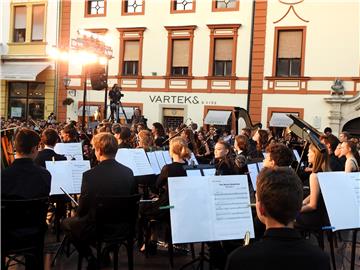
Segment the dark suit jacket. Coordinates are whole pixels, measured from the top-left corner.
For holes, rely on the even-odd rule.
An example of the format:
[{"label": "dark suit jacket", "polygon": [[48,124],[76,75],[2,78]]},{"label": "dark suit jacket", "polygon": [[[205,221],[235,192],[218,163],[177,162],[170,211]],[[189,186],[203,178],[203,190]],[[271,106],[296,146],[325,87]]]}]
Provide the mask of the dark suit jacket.
[{"label": "dark suit jacket", "polygon": [[67,160],[67,158],[63,155],[56,154],[54,150],[50,149],[45,149],[41,151],[40,151],[37,156],[35,160],[34,161],[36,165],[46,168],[45,161],[52,161],[53,156],[55,160],[56,161]]},{"label": "dark suit jacket", "polygon": [[298,232],[293,229],[287,228],[276,228],[266,230],[264,237],[261,241],[237,249],[229,255],[227,262],[226,270],[256,270],[260,269],[293,270],[302,270],[306,269],[319,270],[330,270],[330,263],[327,254],[322,251],[317,247],[312,245],[302,238]]},{"label": "dark suit jacket", "polygon": [[119,196],[125,196],[134,194],[136,190],[134,177],[132,170],[124,166],[113,159],[100,162],[97,166],[86,172],[83,175],[79,205],[77,212],[77,216],[80,217],[88,216],[92,219],[95,212],[95,199],[97,195],[104,196],[110,195]]},{"label": "dark suit jacket", "polygon": [[26,158],[22,158],[20,159],[15,159],[13,163],[9,167],[2,171],[1,176],[1,193],[3,199],[29,199],[45,197],[49,196],[51,184],[51,176],[49,172],[45,169],[41,167],[34,164],[33,160]]},{"label": "dark suit jacket", "polygon": [[96,166],[90,170],[86,171],[83,175],[79,204],[76,217],[64,220],[66,230],[70,230],[73,236],[84,241],[94,238],[95,228],[96,196],[125,196],[135,194],[136,190],[135,182],[132,170],[124,166],[113,159],[109,159],[101,162]]}]

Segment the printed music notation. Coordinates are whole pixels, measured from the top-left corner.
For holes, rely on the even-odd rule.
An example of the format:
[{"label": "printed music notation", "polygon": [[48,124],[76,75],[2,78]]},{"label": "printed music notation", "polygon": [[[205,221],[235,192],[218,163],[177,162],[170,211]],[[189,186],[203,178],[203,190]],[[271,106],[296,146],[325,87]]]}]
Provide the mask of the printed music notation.
[{"label": "printed music notation", "polygon": [[229,176],[194,176],[169,178],[169,197],[170,205],[174,207],[170,211],[173,243],[182,243],[212,241],[236,239],[242,239],[246,232],[250,230],[252,238],[254,234],[253,224],[251,210],[249,206],[250,200],[249,190],[247,176],[243,175],[233,175]]}]

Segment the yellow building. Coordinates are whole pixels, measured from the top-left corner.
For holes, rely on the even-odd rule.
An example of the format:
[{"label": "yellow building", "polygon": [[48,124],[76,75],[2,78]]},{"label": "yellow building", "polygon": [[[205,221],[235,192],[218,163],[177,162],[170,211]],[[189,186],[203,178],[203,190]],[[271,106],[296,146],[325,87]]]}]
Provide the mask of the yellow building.
[{"label": "yellow building", "polygon": [[56,45],[57,37],[58,9],[60,4],[55,1],[35,1],[31,0],[25,1],[14,0],[10,2],[6,1],[2,1],[1,16],[2,20],[1,29],[1,62],[0,77],[1,81],[0,112],[1,117],[14,117],[22,119],[32,118],[33,119],[44,119],[54,110],[55,98],[55,67],[53,62],[48,58],[47,53],[48,47]]}]

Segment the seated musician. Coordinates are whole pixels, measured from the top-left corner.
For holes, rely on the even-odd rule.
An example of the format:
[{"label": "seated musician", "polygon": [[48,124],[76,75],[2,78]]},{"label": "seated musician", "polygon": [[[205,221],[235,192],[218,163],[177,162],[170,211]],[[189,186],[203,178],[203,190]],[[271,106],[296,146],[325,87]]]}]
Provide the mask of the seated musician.
[{"label": "seated musician", "polygon": [[61,131],[61,138],[63,143],[70,143],[79,142],[79,135],[74,125],[73,124],[69,124],[65,126],[64,127]]},{"label": "seated musician", "polygon": [[66,158],[64,155],[60,155],[56,153],[55,154],[54,148],[56,144],[59,140],[59,136],[56,130],[55,130],[51,128],[46,128],[43,132],[41,136],[41,143],[44,145],[44,149],[38,153],[38,154],[34,161],[38,165],[42,167],[46,168],[45,163],[45,161],[49,161],[56,160],[54,161],[66,160]]},{"label": "seated musician", "polygon": [[134,194],[136,190],[133,172],[128,168],[117,162],[115,158],[118,148],[117,142],[114,136],[109,133],[99,133],[93,137],[92,143],[94,147],[96,156],[100,163],[95,167],[90,170],[86,171],[83,175],[79,205],[75,216],[64,220],[63,225],[66,234],[68,235],[80,254],[89,260],[89,264],[88,269],[96,266],[95,260],[93,256],[89,245],[95,237],[95,200],[96,196],[125,196]]},{"label": "seated musician", "polygon": [[257,178],[256,209],[258,217],[266,226],[266,231],[262,240],[244,247],[239,248],[229,255],[226,268],[228,270],[242,269],[244,270],[271,269],[286,270],[290,269],[294,270],[315,269],[319,270],[323,269],[330,270],[329,257],[317,247],[312,245],[302,238],[300,234],[293,228],[293,222],[301,208],[303,195],[301,182],[291,168],[278,167],[276,168],[266,168],[261,171]]},{"label": "seated musician", "polygon": [[17,134],[15,138],[15,144],[16,154],[14,162],[7,168],[1,171],[2,180],[1,178],[1,193],[3,199],[28,199],[39,198],[49,196],[50,190],[51,176],[49,172],[34,163],[34,160],[38,153],[38,146],[40,141],[40,137],[36,132],[26,128],[22,128]]},{"label": "seated musician", "polygon": [[[156,182],[156,186],[159,191],[159,196],[158,200],[153,203],[147,205],[143,205],[140,209],[140,211],[142,218],[142,222],[147,219],[165,220],[165,221],[169,222],[169,210],[160,210],[159,207],[162,206],[166,206],[169,204],[168,183],[168,177],[175,177],[186,176],[186,172],[183,166],[186,165],[186,159],[190,158],[191,151],[188,147],[187,143],[182,137],[176,137],[170,140],[170,147],[169,151],[173,161],[173,163],[165,165],[162,169],[160,174]],[[150,245],[150,253],[156,251],[156,235],[152,233],[152,242]],[[140,250],[143,251],[144,247]]]},{"label": "seated musician", "polygon": [[293,158],[293,154],[291,150],[285,145],[281,143],[271,143],[266,149],[266,156],[263,162],[264,167],[272,168],[277,167],[288,167],[291,165]]},{"label": "seated musician", "polygon": [[232,152],[231,145],[226,142],[222,140],[220,140],[215,144],[214,155],[214,161],[212,162],[215,166],[216,170],[216,175],[232,175],[236,174],[236,171],[234,167],[234,160],[232,156]]},{"label": "seated musician", "polygon": [[320,152],[318,148],[312,143],[309,148],[308,156],[308,160],[312,165],[312,172],[309,180],[310,186],[310,193],[303,201],[303,205],[301,209],[301,214],[297,218],[296,222],[296,226],[299,226],[301,228],[317,228],[329,225],[329,221],[323,197],[321,192],[317,174],[319,172],[325,172],[329,171],[328,158],[328,152]]},{"label": "seated musician", "polygon": [[[49,196],[51,184],[51,176],[49,172],[43,168],[37,165],[33,161],[38,152],[38,146],[40,141],[40,137],[36,132],[26,128],[22,128],[17,134],[15,138],[16,157],[12,164],[1,172],[1,193],[2,199],[6,199],[10,200],[15,199],[33,199],[47,197]],[[43,269],[43,261],[37,259],[42,257],[37,255],[43,252],[43,248],[39,249],[37,248],[30,252],[29,255],[25,255],[25,260],[26,270],[36,270]],[[23,237],[31,232],[29,231],[18,231],[11,233],[11,241],[15,242],[25,240],[27,239]],[[44,219],[44,221],[44,227],[46,224]],[[16,214],[21,215],[21,213]]]},{"label": "seated musician", "polygon": [[327,135],[320,136],[321,143],[323,143],[326,147],[328,152],[329,158],[329,166],[332,172],[333,171],[344,171],[345,165],[345,158],[338,158],[335,154],[336,149],[340,142],[337,137],[331,134]]}]

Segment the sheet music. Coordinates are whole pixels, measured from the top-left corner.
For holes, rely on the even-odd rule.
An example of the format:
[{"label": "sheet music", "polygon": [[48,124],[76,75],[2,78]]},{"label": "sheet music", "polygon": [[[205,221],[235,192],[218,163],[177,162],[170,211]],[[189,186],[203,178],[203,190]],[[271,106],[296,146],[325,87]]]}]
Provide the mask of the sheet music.
[{"label": "sheet music", "polygon": [[83,160],[82,144],[80,143],[57,143],[54,148],[54,151],[58,154],[65,155],[68,161],[69,160]]},{"label": "sheet music", "polygon": [[254,191],[256,191],[256,181],[258,173],[259,173],[257,163],[247,164],[250,178]]},{"label": "sheet music", "polygon": [[194,165],[199,165],[199,164],[193,152],[192,151],[190,159],[186,162],[188,162],[188,165],[192,165],[192,160],[194,163]]},{"label": "sheet music", "polygon": [[197,176],[169,178],[169,197],[170,205],[175,207],[170,209],[172,237],[174,243],[184,243],[214,241],[236,239],[242,239],[246,231],[250,231],[252,237],[254,237],[254,233],[251,209],[249,206],[250,200],[247,178],[245,175],[232,175],[230,176]]},{"label": "sheet music", "polygon": [[138,148],[140,149],[129,149],[121,148],[123,149],[118,149],[115,159],[120,163],[129,168],[133,171],[134,176],[137,176],[154,174],[154,172],[145,153],[144,149]]},{"label": "sheet music", "polygon": [[201,171],[200,169],[189,169],[191,170],[186,170],[187,177],[188,176],[202,176]]},{"label": "sheet music", "polygon": [[297,162],[300,162],[301,159],[299,154],[297,150],[295,149],[293,149],[293,152],[296,158]]},{"label": "sheet music", "polygon": [[165,161],[166,164],[170,164],[172,163],[172,159],[170,155],[169,151],[162,151],[163,157]]},{"label": "sheet music", "polygon": [[251,210],[249,206],[250,202],[250,198],[247,177],[245,176],[232,176],[225,179],[214,177],[208,178],[211,184],[210,186],[212,190],[210,197],[213,204],[212,214],[215,221],[214,224],[214,236],[216,240],[240,239],[245,235],[246,231],[250,231],[251,236],[254,237],[253,223]]},{"label": "sheet music", "polygon": [[52,177],[51,182],[51,188],[50,195],[63,194],[60,188],[61,186],[65,190],[70,194],[79,194],[81,191],[82,176],[85,171],[90,170],[90,161],[86,160],[76,160],[72,161],[46,161],[46,168],[50,173]]},{"label": "sheet music", "polygon": [[155,155],[159,165],[160,169],[162,169],[166,164],[164,157],[162,153],[162,151],[155,151]]},{"label": "sheet music", "polygon": [[203,169],[203,172],[204,176],[215,176],[216,170],[215,168],[210,168],[208,169]]},{"label": "sheet music", "polygon": [[159,175],[161,171],[161,167],[160,169],[157,159],[155,155],[155,152],[148,152],[146,153],[149,160],[151,166],[155,174]]},{"label": "sheet music", "polygon": [[331,225],[336,230],[360,228],[360,203],[360,172],[353,173],[337,172],[327,172],[325,173],[317,173],[321,190],[324,200]]}]

